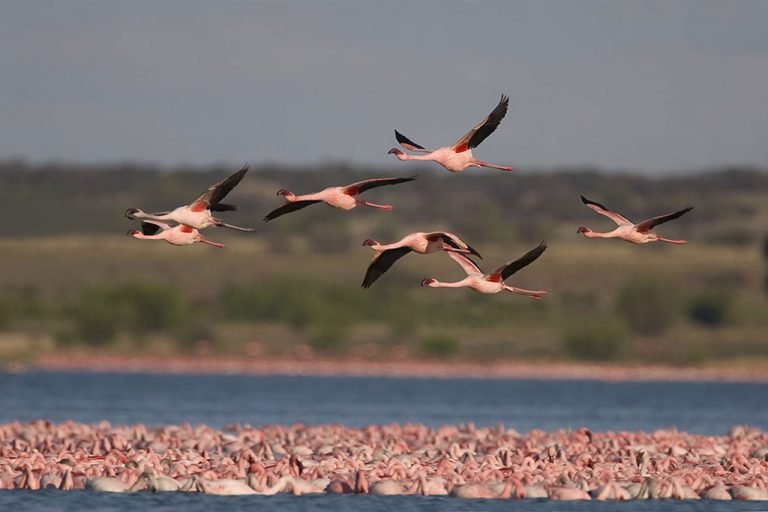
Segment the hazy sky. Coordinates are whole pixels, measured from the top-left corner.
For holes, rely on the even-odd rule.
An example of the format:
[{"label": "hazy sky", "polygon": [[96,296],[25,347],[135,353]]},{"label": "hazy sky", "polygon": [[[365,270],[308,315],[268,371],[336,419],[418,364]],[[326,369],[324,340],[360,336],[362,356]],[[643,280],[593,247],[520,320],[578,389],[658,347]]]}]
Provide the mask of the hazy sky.
[{"label": "hazy sky", "polygon": [[502,92],[510,95],[510,111],[498,130],[474,153],[484,160],[521,166],[596,164],[605,168],[679,170],[725,163],[768,165],[768,1],[640,0],[423,1],[162,1],[1,0],[0,5],[0,158],[21,157],[33,160],[109,161],[128,160],[165,164],[227,162],[281,162],[289,164],[348,160],[379,165],[403,165],[385,152],[394,145],[394,127],[428,148],[451,143],[492,110]]}]

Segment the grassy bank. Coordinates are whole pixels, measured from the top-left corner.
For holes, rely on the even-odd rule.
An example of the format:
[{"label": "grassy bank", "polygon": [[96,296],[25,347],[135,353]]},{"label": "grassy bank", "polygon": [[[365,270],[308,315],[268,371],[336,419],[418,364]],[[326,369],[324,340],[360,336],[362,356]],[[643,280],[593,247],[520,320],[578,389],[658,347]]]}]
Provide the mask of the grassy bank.
[{"label": "grassy bank", "polygon": [[[556,238],[541,259],[511,280],[518,286],[551,291],[542,302],[508,294],[485,297],[467,290],[438,290],[419,287],[420,278],[461,279],[461,270],[445,255],[407,256],[368,291],[358,287],[372,253],[364,247],[318,256],[298,247],[278,254],[256,234],[236,236],[216,231],[212,232],[229,245],[225,251],[206,247],[174,248],[161,243],[140,242],[124,236],[97,235],[0,240],[4,263],[0,274],[0,360],[33,361],[42,354],[88,351],[118,354],[202,354],[259,358],[308,356],[471,361],[494,361],[502,359],[615,361],[624,363],[721,364],[739,360],[768,358],[768,312],[762,256],[757,247],[689,244],[681,247],[654,246],[636,247],[614,241]],[[509,247],[477,245],[488,269],[531,248],[517,242]]]}]

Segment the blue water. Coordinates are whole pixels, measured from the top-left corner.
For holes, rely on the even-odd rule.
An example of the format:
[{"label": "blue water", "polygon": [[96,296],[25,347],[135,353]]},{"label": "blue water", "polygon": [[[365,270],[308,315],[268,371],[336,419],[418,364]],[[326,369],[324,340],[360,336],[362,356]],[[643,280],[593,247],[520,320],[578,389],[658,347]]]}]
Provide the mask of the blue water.
[{"label": "blue water", "polygon": [[768,383],[702,383],[571,381],[565,380],[442,379],[213,375],[183,375],[33,372],[18,374],[0,373],[0,422],[44,418],[57,422],[69,419],[90,423],[106,419],[115,424],[145,423],[150,425],[200,423],[221,427],[229,423],[246,423],[251,425],[305,423],[338,423],[350,426],[399,422],[419,422],[434,426],[471,421],[480,426],[502,423],[523,433],[534,428],[547,429],[588,427],[593,430],[650,430],[673,427],[693,433],[724,434],[732,424],[747,424],[768,430]]},{"label": "blue water", "polygon": [[[522,433],[534,428],[547,429],[587,427],[595,431],[675,429],[702,434],[725,434],[731,425],[746,424],[768,430],[768,384],[744,383],[694,383],[543,380],[421,379],[218,375],[181,375],[31,372],[19,374],[0,373],[0,423],[44,418],[57,422],[69,419],[91,423],[107,419],[114,424],[144,423],[149,425],[199,423],[220,427],[230,423],[254,424],[337,423],[352,426],[398,422],[420,422],[432,426],[473,421],[477,426],[503,424]],[[68,492],[50,491],[0,491],[0,511],[13,510],[199,510],[210,512],[237,510],[315,510],[387,512],[393,510],[467,511],[472,510],[569,511],[625,510],[630,512],[672,510],[687,511],[768,510],[766,503],[641,501],[616,503],[563,503],[544,501],[468,501],[434,497],[317,496],[225,497],[167,493],[161,494],[106,495],[81,491]]]}]

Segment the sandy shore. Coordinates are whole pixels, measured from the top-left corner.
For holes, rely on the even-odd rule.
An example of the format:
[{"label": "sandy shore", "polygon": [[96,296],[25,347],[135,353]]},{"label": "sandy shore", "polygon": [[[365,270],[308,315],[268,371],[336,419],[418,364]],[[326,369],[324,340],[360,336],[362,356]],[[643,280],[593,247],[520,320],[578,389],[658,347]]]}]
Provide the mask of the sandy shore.
[{"label": "sandy shore", "polygon": [[43,356],[29,366],[13,366],[8,369],[19,371],[30,369],[69,371],[103,371],[169,373],[198,373],[324,376],[328,375],[448,378],[452,377],[485,378],[593,379],[615,381],[689,381],[768,382],[768,363],[744,364],[726,367],[678,367],[657,365],[643,366],[551,362],[507,361],[492,363],[393,361],[311,359],[299,360],[277,359],[220,358],[207,356],[173,357],[130,357],[111,355],[72,354]]}]

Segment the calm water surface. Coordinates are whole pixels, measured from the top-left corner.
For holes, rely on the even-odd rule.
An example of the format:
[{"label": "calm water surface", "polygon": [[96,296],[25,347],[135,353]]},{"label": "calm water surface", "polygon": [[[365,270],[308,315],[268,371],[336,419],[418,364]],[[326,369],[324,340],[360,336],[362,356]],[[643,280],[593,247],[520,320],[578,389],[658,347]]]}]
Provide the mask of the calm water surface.
[{"label": "calm water surface", "polygon": [[[57,422],[69,419],[90,423],[106,419],[115,424],[145,423],[150,425],[200,423],[221,427],[229,423],[246,423],[251,425],[305,423],[339,423],[352,426],[398,422],[420,422],[433,426],[471,421],[480,426],[502,423],[523,433],[534,428],[551,429],[587,427],[593,430],[652,430],[671,427],[700,434],[724,434],[733,424],[748,424],[768,430],[768,384],[742,383],[719,383],[620,382],[544,380],[421,379],[214,375],[180,375],[30,372],[16,375],[0,373],[0,422],[45,418]],[[768,510],[767,503],[645,501],[614,503],[564,503],[541,501],[467,501],[430,497],[321,496],[229,497],[171,494],[106,495],[84,492],[28,491],[0,491],[0,511],[11,510],[203,510],[210,512],[237,510],[331,510],[335,512],[409,510],[464,511],[476,510],[575,511],[627,510],[632,512],[669,510],[692,511]]]}]

